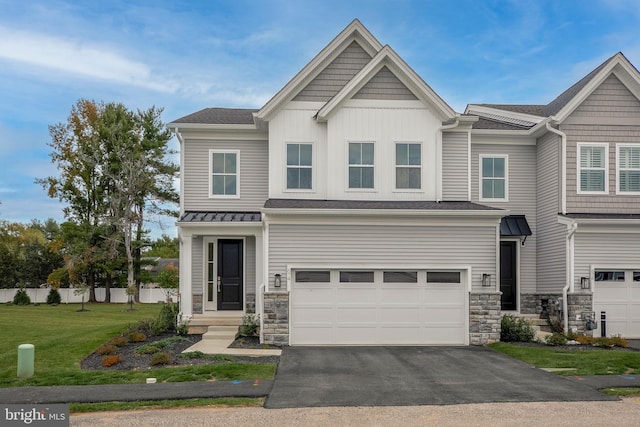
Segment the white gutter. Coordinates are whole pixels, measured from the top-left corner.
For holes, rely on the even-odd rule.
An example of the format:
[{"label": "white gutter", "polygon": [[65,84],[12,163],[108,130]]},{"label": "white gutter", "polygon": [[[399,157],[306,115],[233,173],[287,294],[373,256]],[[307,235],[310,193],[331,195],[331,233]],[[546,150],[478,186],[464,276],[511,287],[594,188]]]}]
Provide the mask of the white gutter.
[{"label": "white gutter", "polygon": [[441,203],[442,199],[442,183],[443,179],[442,172],[442,149],[443,131],[454,128],[459,126],[460,119],[456,118],[454,123],[449,125],[443,125],[438,129],[436,145],[436,172],[438,180],[437,185],[436,201]]},{"label": "white gutter", "polygon": [[567,138],[566,134],[552,127],[548,121],[546,125],[547,130],[561,137],[561,213],[565,216],[567,212],[566,203],[566,182],[567,178],[566,173],[567,148],[566,144]]},{"label": "white gutter", "polygon": [[577,221],[575,222],[568,227],[568,231],[566,245],[566,283],[562,290],[563,302],[563,311],[564,333],[568,333],[568,304],[567,297],[569,288],[573,285],[574,279],[574,254],[573,237],[578,227]]},{"label": "white gutter", "polygon": [[180,169],[179,173],[180,185],[179,202],[180,216],[184,215],[184,202],[183,198],[184,192],[184,181],[182,172],[182,168],[184,164],[184,140],[182,136],[178,127],[170,128],[176,136],[179,142],[180,146]]}]

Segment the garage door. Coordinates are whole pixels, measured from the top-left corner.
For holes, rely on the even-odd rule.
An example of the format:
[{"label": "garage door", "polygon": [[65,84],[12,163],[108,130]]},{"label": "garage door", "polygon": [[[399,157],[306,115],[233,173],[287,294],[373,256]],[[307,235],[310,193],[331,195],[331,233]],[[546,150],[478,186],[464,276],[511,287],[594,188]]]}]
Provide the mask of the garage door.
[{"label": "garage door", "polygon": [[[594,310],[598,321],[600,321],[600,315],[602,311],[606,312],[606,328],[607,336],[620,335],[626,338],[640,338],[640,268],[632,270],[596,270],[594,288]],[[600,335],[601,328],[595,332],[596,337]]]},{"label": "garage door", "polygon": [[433,344],[463,345],[468,343],[467,321],[468,311],[468,292],[465,285],[465,272],[457,271],[378,270],[373,271],[340,269],[330,270],[298,270],[292,272],[291,301],[291,328],[290,343],[294,345],[417,345]]}]

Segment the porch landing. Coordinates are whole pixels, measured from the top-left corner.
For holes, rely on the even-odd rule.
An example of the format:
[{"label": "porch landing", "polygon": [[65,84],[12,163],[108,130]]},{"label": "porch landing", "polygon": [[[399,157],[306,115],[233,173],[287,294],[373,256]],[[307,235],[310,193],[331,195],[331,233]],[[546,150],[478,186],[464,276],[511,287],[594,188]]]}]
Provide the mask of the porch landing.
[{"label": "porch landing", "polygon": [[206,354],[218,354],[255,357],[266,356],[280,356],[282,350],[276,349],[257,349],[229,348],[229,346],[235,339],[238,332],[238,328],[242,322],[242,318],[237,316],[225,316],[223,317],[196,317],[191,320],[189,326],[189,332],[194,334],[203,333],[202,340],[183,351],[183,353],[199,351]]}]

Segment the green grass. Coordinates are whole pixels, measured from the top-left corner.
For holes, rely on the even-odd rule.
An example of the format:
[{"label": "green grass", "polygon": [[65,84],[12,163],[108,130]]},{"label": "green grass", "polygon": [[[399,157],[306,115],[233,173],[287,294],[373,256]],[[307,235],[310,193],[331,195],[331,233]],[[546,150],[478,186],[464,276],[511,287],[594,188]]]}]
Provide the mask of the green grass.
[{"label": "green grass", "polygon": [[558,372],[559,375],[607,375],[640,374],[640,353],[631,351],[605,350],[563,350],[550,347],[525,347],[507,343],[499,342],[488,345],[494,350],[532,365],[538,368],[572,368],[576,370]]},{"label": "green grass", "polygon": [[[245,379],[271,379],[275,374],[275,364],[250,364],[234,363],[173,368],[166,368],[138,371],[87,371],[79,369],[81,360],[107,341],[143,319],[155,318],[161,307],[156,304],[139,304],[135,306],[136,312],[127,312],[128,304],[85,304],[88,312],[78,312],[80,304],[59,305],[19,306],[0,304],[0,323],[3,332],[0,341],[0,387],[60,385],[109,384],[144,383],[147,377],[155,377],[161,382],[199,381]],[[35,375],[28,379],[17,379],[17,346],[24,343],[35,344]]]},{"label": "green grass", "polygon": [[610,388],[599,390],[606,394],[623,397],[640,396],[640,388],[635,388],[629,387],[631,388]]},{"label": "green grass", "polygon": [[256,407],[263,405],[264,399],[260,398],[211,398],[207,399],[196,399],[174,400],[123,402],[89,403],[74,403],[70,404],[70,413],[86,413],[91,412],[114,411],[143,410],[150,409],[166,409],[184,407],[222,406],[227,407],[231,406]]}]

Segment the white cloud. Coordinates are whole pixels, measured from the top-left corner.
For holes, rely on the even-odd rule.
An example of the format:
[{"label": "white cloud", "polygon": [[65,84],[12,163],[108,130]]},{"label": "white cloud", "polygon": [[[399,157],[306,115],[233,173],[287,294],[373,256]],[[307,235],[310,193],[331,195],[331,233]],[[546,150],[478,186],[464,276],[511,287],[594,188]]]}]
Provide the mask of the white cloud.
[{"label": "white cloud", "polygon": [[177,90],[177,84],[155,76],[149,66],[141,62],[129,59],[108,47],[90,44],[63,38],[30,32],[16,30],[5,27],[0,27],[0,59],[19,62],[91,78],[104,80],[142,87],[164,92],[171,92]]}]

